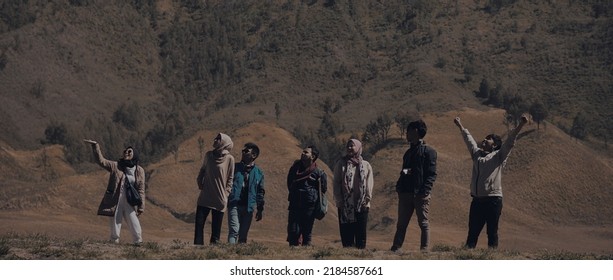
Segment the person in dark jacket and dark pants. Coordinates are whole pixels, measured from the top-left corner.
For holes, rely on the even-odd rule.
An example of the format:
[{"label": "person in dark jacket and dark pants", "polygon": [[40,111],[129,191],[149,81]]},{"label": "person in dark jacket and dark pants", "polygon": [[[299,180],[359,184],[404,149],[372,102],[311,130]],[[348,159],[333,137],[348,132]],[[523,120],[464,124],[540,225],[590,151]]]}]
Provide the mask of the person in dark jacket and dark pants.
[{"label": "person in dark jacket and dark pants", "polygon": [[429,212],[432,188],[437,175],[436,169],[437,155],[436,151],[431,147],[426,145],[423,139],[427,132],[427,127],[423,119],[409,123],[406,132],[406,137],[410,146],[403,156],[403,163],[399,178],[396,185],[396,190],[398,194],[398,217],[395,234],[391,250],[396,251],[402,247],[411,217],[415,211],[418,221],[421,231],[420,250],[425,251],[429,250],[429,223],[428,216]]},{"label": "person in dark jacket and dark pants", "polygon": [[319,156],[319,152],[315,146],[309,146],[303,149],[300,160],[295,161],[288,172],[287,180],[289,208],[287,229],[288,235],[287,240],[290,246],[296,246],[300,245],[307,246],[311,245],[313,224],[315,218],[313,212],[318,199],[319,193],[318,188],[321,187],[322,194],[327,192],[327,176],[325,172],[319,168],[315,162]]}]

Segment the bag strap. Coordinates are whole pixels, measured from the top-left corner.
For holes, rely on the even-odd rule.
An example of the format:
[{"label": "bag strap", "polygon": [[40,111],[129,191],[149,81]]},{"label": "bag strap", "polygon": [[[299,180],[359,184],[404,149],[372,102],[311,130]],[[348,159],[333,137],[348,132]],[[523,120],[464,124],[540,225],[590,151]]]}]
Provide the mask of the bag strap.
[{"label": "bag strap", "polygon": [[124,174],[123,177],[124,175],[124,180],[127,185],[127,187],[134,188],[134,185],[131,183],[130,182],[127,175]]},{"label": "bag strap", "polygon": [[318,179],[318,184],[319,200],[320,206],[323,207],[323,200],[321,188],[321,175]]}]

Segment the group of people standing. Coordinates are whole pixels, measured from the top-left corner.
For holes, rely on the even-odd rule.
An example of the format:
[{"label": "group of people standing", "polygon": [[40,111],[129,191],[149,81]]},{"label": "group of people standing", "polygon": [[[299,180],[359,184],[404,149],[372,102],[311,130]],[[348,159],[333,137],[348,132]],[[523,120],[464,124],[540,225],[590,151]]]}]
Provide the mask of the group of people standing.
[{"label": "group of people standing", "polygon": [[[203,163],[197,177],[197,185],[200,191],[197,201],[194,238],[194,245],[204,245],[204,228],[207,217],[212,215],[210,244],[219,244],[224,213],[228,212],[228,243],[245,243],[254,215],[257,222],[262,220],[265,202],[264,171],[254,163],[260,154],[260,148],[252,142],[246,143],[241,151],[241,160],[237,164],[231,153],[234,144],[228,135],[219,132],[213,140],[213,149],[205,153]],[[466,248],[475,248],[479,234],[487,223],[488,248],[498,247],[498,224],[502,209],[501,173],[519,132],[528,121],[528,115],[523,115],[517,127],[510,132],[505,142],[497,134],[489,134],[479,145],[457,117],[453,121],[459,129],[469,150],[473,163],[470,191],[472,198],[469,214],[468,236],[465,244]],[[428,131],[426,124],[422,119],[407,124],[406,137],[409,147],[403,157],[402,166],[396,185],[398,201],[396,229],[390,251],[397,251],[402,247],[410,220],[415,212],[421,232],[419,248],[423,251],[429,250],[430,243],[429,216],[432,191],[437,175],[437,151],[423,141]],[[356,139],[350,139],[346,144],[345,155],[333,166],[333,198],[338,211],[338,220],[342,247],[366,248],[368,216],[374,187],[374,177],[372,165],[362,157],[362,143]],[[144,211],[145,201],[145,171],[139,164],[138,155],[133,147],[126,148],[118,161],[110,161],[103,157],[98,142],[91,140],[84,140],[91,145],[96,161],[110,173],[107,190],[98,212],[111,217],[111,240],[118,244],[122,220],[126,220],[132,234],[134,244],[142,244],[142,232],[138,218]],[[326,173],[316,164],[320,152],[313,144],[303,149],[299,160],[294,161],[287,174],[288,202],[287,242],[292,246],[308,246],[312,244],[312,232],[315,219],[314,212],[317,204],[328,189]],[[126,199],[127,186],[135,186],[142,198],[142,203],[132,206]]]}]

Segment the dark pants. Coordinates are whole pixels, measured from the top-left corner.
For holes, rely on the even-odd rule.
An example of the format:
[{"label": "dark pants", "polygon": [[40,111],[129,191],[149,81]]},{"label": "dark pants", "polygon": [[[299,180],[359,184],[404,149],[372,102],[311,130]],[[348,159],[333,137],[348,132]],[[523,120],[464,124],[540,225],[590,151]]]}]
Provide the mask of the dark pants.
[{"label": "dark pants", "polygon": [[210,244],[215,244],[219,242],[220,238],[222,222],[223,222],[224,212],[219,211],[206,207],[201,206],[197,206],[196,216],[195,221],[195,229],[194,244],[199,245],[204,245],[204,227],[206,219],[210,212],[212,212],[212,224],[211,231]]},{"label": "dark pants", "polygon": [[428,249],[429,243],[429,223],[428,216],[431,197],[430,195],[424,196],[418,196],[412,193],[398,193],[398,219],[396,229],[396,231],[393,242],[393,247],[398,248],[402,247],[410,220],[414,211],[417,217],[419,226],[421,230],[420,247],[423,250]]},{"label": "dark pants", "polygon": [[474,248],[476,247],[479,235],[485,224],[487,224],[488,247],[495,248],[498,246],[498,227],[500,216],[502,211],[503,203],[502,197],[487,197],[483,198],[473,198],[470,208],[469,217],[469,229],[466,244],[466,248]]},{"label": "dark pants", "polygon": [[[300,245],[307,246],[311,245],[311,239],[313,226],[315,218],[314,219],[313,213],[314,207],[309,207],[305,208],[291,209],[289,210],[287,231],[288,233],[288,241],[290,246],[296,246]],[[300,242],[300,237],[302,237],[302,242]]]},{"label": "dark pants", "polygon": [[[339,225],[341,241],[343,247],[351,247],[355,246],[356,248],[363,249],[366,247],[367,232],[368,212],[368,208],[359,213],[356,212],[355,215],[356,221],[351,223],[341,223],[339,218]],[[338,215],[341,216],[343,211],[339,208]]]}]

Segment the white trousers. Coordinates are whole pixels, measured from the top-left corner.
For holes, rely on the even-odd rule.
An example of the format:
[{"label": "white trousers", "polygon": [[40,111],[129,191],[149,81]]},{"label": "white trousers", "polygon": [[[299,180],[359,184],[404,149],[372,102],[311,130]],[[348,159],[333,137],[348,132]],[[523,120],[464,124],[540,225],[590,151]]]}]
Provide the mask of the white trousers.
[{"label": "white trousers", "polygon": [[129,205],[127,201],[124,188],[122,186],[117,208],[115,214],[115,216],[110,219],[111,237],[111,241],[118,243],[119,241],[122,223],[124,219],[132,235],[133,242],[138,243],[142,243],[142,231],[138,217],[136,212],[133,206]]}]

